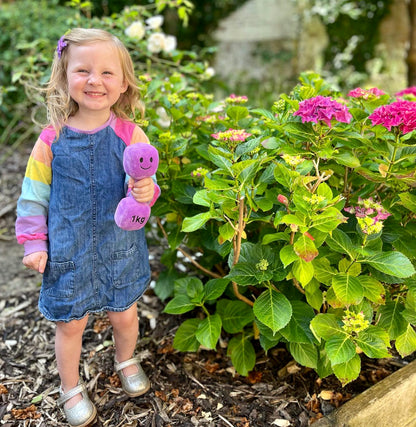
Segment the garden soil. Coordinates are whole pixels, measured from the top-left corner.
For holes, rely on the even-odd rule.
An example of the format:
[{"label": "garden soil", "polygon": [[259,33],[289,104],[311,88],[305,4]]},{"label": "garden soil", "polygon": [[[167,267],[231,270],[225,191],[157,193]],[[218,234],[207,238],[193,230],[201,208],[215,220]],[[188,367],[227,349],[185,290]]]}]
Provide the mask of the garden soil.
[{"label": "garden soil", "polygon": [[[111,328],[104,314],[91,316],[85,332],[80,370],[98,410],[95,426],[121,427],[136,426],[199,426],[218,427],[307,426],[409,362],[394,355],[391,359],[370,360],[363,357],[363,371],[357,380],[343,388],[333,375],[321,381],[311,369],[302,367],[294,362],[283,345],[265,353],[257,346],[257,364],[248,377],[242,377],[235,372],[227,355],[227,335],[223,336],[216,351],[201,350],[196,353],[181,353],[173,349],[172,344],[175,332],[185,317],[163,314],[163,305],[150,288],[138,304],[138,314],[140,318],[140,339],[137,345],[137,355],[141,358],[143,367],[151,379],[152,387],[146,395],[130,399],[121,392],[119,381],[113,369],[114,351]],[[36,308],[41,277],[21,265],[22,249],[14,240],[15,209],[26,162],[30,152],[26,147],[0,151],[0,391],[0,426],[65,426],[64,418],[56,405],[59,383],[54,355],[54,324],[44,319]],[[163,250],[163,243],[150,247],[153,274],[156,279],[162,267],[158,261]]]}]

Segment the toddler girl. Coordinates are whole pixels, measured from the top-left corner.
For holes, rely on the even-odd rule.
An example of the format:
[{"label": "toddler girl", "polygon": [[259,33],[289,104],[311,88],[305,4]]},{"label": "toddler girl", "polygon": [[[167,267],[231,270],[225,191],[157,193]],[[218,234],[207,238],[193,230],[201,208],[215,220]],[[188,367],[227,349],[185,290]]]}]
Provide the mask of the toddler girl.
[{"label": "toddler girl", "polygon": [[115,344],[115,369],[120,378],[123,389],[130,396],[139,396],[149,389],[150,383],[137,358],[133,357],[138,334],[138,322],[136,302],[144,292],[150,280],[150,270],[144,230],[124,231],[115,224],[114,215],[118,202],[125,196],[127,187],[131,188],[133,197],[139,202],[154,202],[161,191],[151,178],[144,178],[136,182],[125,174],[122,161],[124,149],[129,145],[139,142],[149,142],[143,131],[130,120],[137,109],[143,113],[130,55],[120,40],[106,31],[95,29],[73,29],[59,40],[46,95],[49,124],[41,133],[30,156],[17,208],[16,234],[18,242],[24,245],[23,265],[44,274],[39,300],[39,309],[46,318],[56,323],[55,350],[58,370],[61,382],[59,403],[71,426],[85,426],[94,420],[97,411],[78,375],[83,333],[90,313],[106,311],[112,325]]}]

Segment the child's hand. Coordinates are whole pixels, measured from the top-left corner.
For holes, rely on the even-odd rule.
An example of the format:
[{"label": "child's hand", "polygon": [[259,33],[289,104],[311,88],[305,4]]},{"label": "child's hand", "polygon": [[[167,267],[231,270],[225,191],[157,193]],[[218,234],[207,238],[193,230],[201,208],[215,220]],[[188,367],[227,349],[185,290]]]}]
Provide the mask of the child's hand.
[{"label": "child's hand", "polygon": [[46,266],[46,264],[48,257],[48,253],[43,251],[39,252],[35,252],[23,257],[22,263],[28,268],[36,271],[42,274],[43,274]]},{"label": "child's hand", "polygon": [[140,203],[145,203],[150,202],[153,198],[155,189],[155,185],[151,177],[147,177],[136,181],[132,178],[129,179],[128,187],[131,189],[131,193],[135,200]]}]

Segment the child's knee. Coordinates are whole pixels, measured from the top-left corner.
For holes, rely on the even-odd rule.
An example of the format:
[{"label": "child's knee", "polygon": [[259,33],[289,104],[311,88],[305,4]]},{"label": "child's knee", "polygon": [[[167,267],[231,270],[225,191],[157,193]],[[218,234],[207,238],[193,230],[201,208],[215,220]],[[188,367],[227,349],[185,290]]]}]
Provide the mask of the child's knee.
[{"label": "child's knee", "polygon": [[109,312],[108,315],[113,328],[118,329],[128,329],[134,325],[138,323],[137,311],[131,309],[121,312]]},{"label": "child's knee", "polygon": [[57,322],[56,324],[57,332],[67,336],[76,336],[82,334],[83,334],[87,321],[87,316],[80,320],[72,320],[68,322]]}]

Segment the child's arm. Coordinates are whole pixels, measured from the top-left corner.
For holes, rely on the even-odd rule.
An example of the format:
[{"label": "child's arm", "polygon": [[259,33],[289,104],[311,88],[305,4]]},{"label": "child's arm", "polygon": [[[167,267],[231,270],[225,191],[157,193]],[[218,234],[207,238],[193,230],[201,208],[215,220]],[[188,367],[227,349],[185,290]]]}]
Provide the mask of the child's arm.
[{"label": "child's arm", "polygon": [[[22,191],[17,204],[16,237],[19,244],[23,244],[25,251],[24,255],[25,257],[33,253],[46,253],[48,236],[47,221],[49,202],[51,178],[52,177],[51,168],[52,154],[50,145],[54,137],[54,132],[49,128],[43,131],[40,136],[33,149],[28,162],[25,175],[22,186]],[[28,262],[35,270],[40,271],[46,256],[41,255],[39,261],[36,266],[36,261],[26,259],[24,262]]]}]

